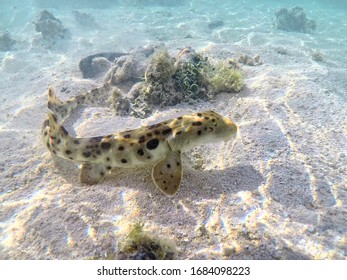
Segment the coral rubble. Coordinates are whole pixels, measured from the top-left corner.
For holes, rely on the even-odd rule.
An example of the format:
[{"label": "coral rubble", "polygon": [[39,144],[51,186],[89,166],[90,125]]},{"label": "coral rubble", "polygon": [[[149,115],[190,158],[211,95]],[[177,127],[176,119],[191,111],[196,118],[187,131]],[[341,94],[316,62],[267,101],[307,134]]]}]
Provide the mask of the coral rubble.
[{"label": "coral rubble", "polygon": [[274,22],[275,27],[282,30],[289,31],[301,32],[305,33],[309,33],[315,30],[316,28],[316,22],[313,20],[306,17],[306,15],[301,7],[295,7],[290,9],[284,8],[283,8],[276,12]]}]

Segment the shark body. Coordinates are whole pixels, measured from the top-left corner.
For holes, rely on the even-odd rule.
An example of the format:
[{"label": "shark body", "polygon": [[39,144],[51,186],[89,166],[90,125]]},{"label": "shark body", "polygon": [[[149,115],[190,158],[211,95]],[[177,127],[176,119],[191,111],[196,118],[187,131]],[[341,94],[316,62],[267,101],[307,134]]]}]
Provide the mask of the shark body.
[{"label": "shark body", "polygon": [[[93,91],[88,94],[78,96],[64,103],[58,99],[51,87],[48,92],[48,107],[52,110],[48,114],[48,118],[43,122],[42,135],[47,148],[53,155],[81,164],[80,181],[87,184],[95,184],[101,181],[112,169],[120,167],[130,167],[153,164],[152,173],[152,178],[155,185],[165,194],[169,196],[175,195],[179,189],[183,173],[181,153],[202,144],[219,141],[226,141],[235,137],[238,127],[229,119],[224,117],[213,111],[200,112],[179,117],[148,126],[143,126],[137,129],[125,131],[103,136],[84,138],[71,137],[67,130],[61,125],[61,121],[68,115],[71,110],[77,107],[80,103],[85,101],[92,102]],[[109,89],[104,87],[99,89],[99,93]]]}]

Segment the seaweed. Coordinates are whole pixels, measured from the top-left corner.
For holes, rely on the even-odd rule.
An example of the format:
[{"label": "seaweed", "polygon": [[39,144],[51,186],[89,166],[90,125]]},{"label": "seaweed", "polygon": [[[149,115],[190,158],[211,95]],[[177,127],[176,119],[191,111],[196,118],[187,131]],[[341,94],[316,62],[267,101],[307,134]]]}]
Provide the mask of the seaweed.
[{"label": "seaweed", "polygon": [[[176,60],[171,57],[166,49],[161,47],[153,56],[148,65],[145,76],[145,81],[133,91],[133,109],[137,109],[143,103],[156,106],[172,106],[184,102],[192,104],[200,100],[208,100],[214,97],[215,94],[221,91],[232,92],[236,92],[241,90],[243,85],[243,77],[241,71],[236,69],[238,63],[230,61],[227,68],[222,64],[218,64],[216,68],[209,62],[207,57],[197,53],[190,48],[183,49],[179,54]],[[147,109],[152,110],[149,106]]]},{"label": "seaweed", "polygon": [[184,99],[187,100],[190,98],[197,99],[195,98],[207,99],[207,96],[205,96],[205,89],[207,85],[207,78],[206,74],[209,72],[211,67],[206,58],[201,55],[194,52],[187,61],[182,61],[178,63],[177,71],[173,77],[178,88],[182,91],[184,95]]},{"label": "seaweed", "polygon": [[220,92],[238,92],[242,89],[243,85],[243,76],[240,70],[236,69],[232,66],[229,64],[225,62],[219,62],[216,67],[211,76],[209,80],[209,84],[212,90],[217,93]]},{"label": "seaweed", "polygon": [[156,52],[155,52],[147,67],[145,74],[145,79],[147,83],[163,83],[169,80],[175,72],[176,70],[175,68],[174,61],[170,55],[169,54],[166,48],[161,48]]}]

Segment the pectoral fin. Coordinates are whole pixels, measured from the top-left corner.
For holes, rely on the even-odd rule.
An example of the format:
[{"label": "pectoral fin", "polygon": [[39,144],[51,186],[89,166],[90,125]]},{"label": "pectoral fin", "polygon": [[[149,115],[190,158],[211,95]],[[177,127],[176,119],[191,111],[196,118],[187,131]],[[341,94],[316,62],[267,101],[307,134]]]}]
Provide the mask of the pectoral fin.
[{"label": "pectoral fin", "polygon": [[107,172],[104,165],[91,163],[83,163],[80,172],[80,182],[83,183],[91,185],[96,184],[103,180]]},{"label": "pectoral fin", "polygon": [[152,178],[156,186],[165,194],[169,196],[174,196],[179,189],[183,173],[181,158],[181,152],[177,151],[173,151],[168,154],[166,158],[160,161],[153,167],[152,172]]}]

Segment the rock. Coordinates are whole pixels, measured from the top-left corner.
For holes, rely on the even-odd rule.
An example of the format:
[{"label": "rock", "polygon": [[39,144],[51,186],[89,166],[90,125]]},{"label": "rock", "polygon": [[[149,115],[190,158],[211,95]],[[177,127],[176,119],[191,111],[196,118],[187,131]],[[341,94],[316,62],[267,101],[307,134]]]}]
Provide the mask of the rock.
[{"label": "rock", "polygon": [[227,257],[231,257],[236,251],[234,247],[223,247],[222,252],[222,256]]},{"label": "rock", "polygon": [[90,15],[91,14],[84,13],[77,11],[72,11],[72,12],[77,23],[83,27],[89,29],[95,29],[99,28],[99,26],[96,21],[94,16]]},{"label": "rock", "polygon": [[125,5],[136,6],[178,6],[183,5],[188,1],[184,0],[125,0],[123,1]]},{"label": "rock", "polygon": [[283,8],[276,12],[274,22],[275,28],[287,31],[292,31],[305,33],[309,33],[315,30],[316,28],[316,22],[306,17],[306,15],[301,7],[295,7],[291,9]]},{"label": "rock", "polygon": [[259,55],[254,55],[256,56],[252,57],[246,54],[244,54],[240,56],[238,60],[239,63],[250,66],[254,66],[262,64],[262,62]]},{"label": "rock", "polygon": [[8,51],[12,50],[16,43],[16,41],[12,39],[10,33],[7,31],[0,31],[0,51]]},{"label": "rock", "polygon": [[111,102],[112,106],[118,116],[119,115],[123,116],[129,114],[131,109],[131,104],[129,99],[125,98],[123,98],[121,93],[119,89],[114,89],[111,96]]},{"label": "rock", "polygon": [[93,59],[91,65],[93,69],[94,69],[96,73],[103,73],[109,70],[112,66],[112,62],[111,62],[107,59],[104,57],[97,57]]},{"label": "rock", "polygon": [[[79,68],[82,73],[83,77],[88,79],[97,77],[98,75],[104,71],[106,63],[105,60],[99,60],[96,58],[103,58],[107,60],[111,63],[113,63],[116,57],[120,57],[126,55],[125,53],[109,52],[105,52],[103,53],[99,53],[92,55],[90,55],[82,59],[79,64]],[[104,66],[101,65],[104,64]]]},{"label": "rock", "polygon": [[62,22],[51,14],[51,13],[46,10],[42,10],[39,17],[35,23],[34,21],[35,29],[36,31],[41,33],[42,35],[42,42],[41,42],[43,46],[50,48],[55,45],[58,41],[63,40],[69,39],[71,38],[71,34],[69,30],[63,26]]},{"label": "rock", "polygon": [[211,21],[208,25],[208,28],[213,29],[217,28],[224,25],[224,22],[221,20],[213,20],[215,21]]}]

